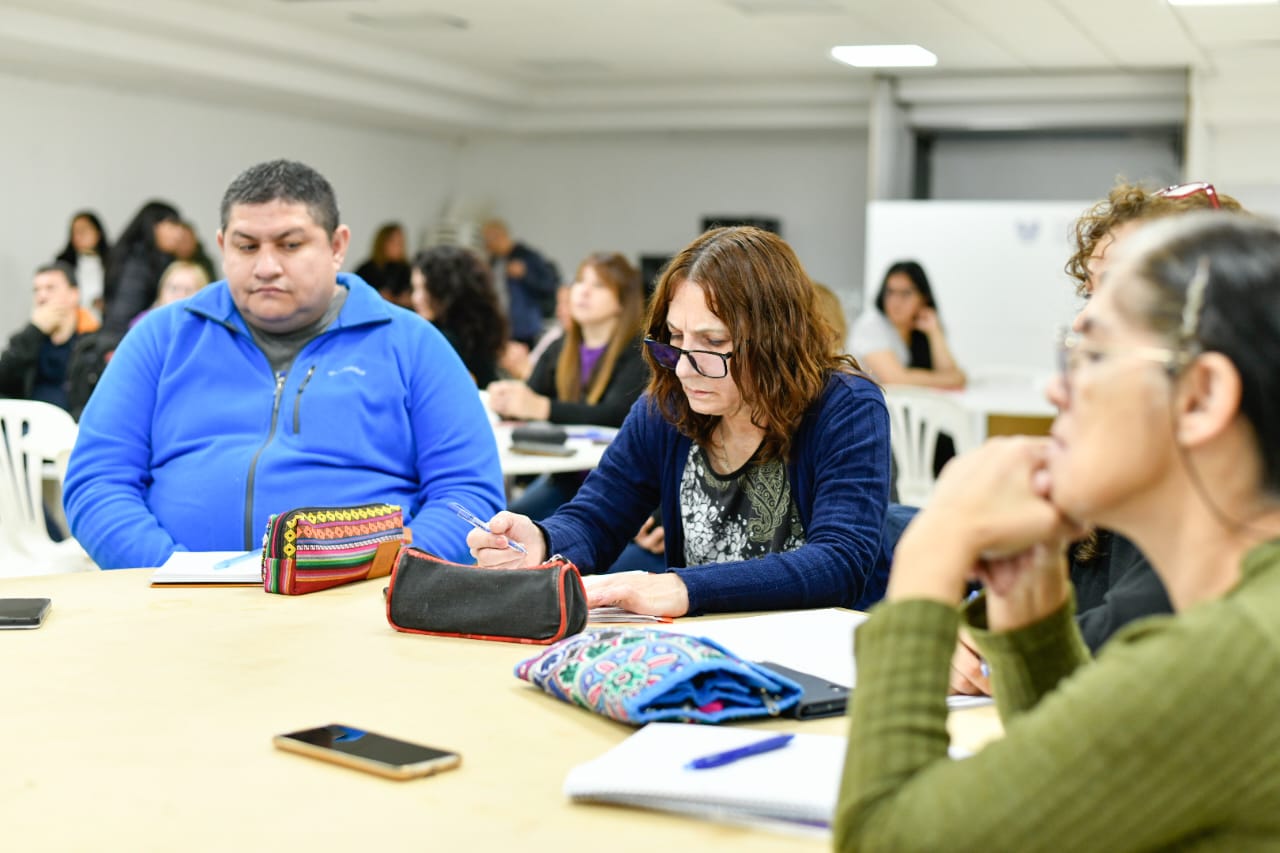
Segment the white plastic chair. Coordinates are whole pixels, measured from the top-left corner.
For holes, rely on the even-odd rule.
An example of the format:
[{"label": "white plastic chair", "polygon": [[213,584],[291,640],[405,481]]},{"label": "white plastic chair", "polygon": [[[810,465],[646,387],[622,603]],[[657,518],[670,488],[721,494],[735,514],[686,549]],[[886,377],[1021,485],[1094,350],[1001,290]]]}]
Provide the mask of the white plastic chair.
[{"label": "white plastic chair", "polygon": [[886,385],[885,396],[890,415],[891,447],[897,470],[898,502],[914,506],[923,506],[931,495],[934,484],[934,460],[939,432],[952,437],[957,455],[975,446],[972,413],[957,401],[938,391],[915,386]]},{"label": "white plastic chair", "polygon": [[57,543],[48,534],[44,508],[45,480],[54,480],[60,487],[77,433],[77,426],[69,414],[56,406],[36,401],[0,399],[0,575],[9,577],[91,570],[96,568],[81,546],[72,537]]}]

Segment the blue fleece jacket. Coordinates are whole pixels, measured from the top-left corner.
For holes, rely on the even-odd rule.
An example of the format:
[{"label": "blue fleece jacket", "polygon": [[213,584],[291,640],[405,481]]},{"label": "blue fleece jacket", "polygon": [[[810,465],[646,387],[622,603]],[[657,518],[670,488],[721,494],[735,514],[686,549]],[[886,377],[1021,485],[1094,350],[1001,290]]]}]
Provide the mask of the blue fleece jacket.
[{"label": "blue fleece jacket", "polygon": [[275,377],[221,280],[178,304],[155,310],[125,336],[83,413],[65,484],[65,510],[73,534],[102,568],[159,566],[174,550],[225,550],[260,547],[269,514],[297,508],[383,502],[402,506],[416,544],[447,558],[470,561],[464,539],[469,529],[446,505],[455,500],[485,518],[505,507],[503,484],[496,443],[472,381],[450,344],[426,320],[386,302],[358,277],[340,273],[337,281],[351,291],[331,327],[303,347],[288,372]]},{"label": "blue fleece jacket", "polygon": [[678,490],[692,443],[663,418],[646,394],[635,404],[599,466],[587,479],[575,498],[542,523],[550,549],[574,561],[584,572],[606,571],[655,506],[661,506],[667,563],[687,585],[691,613],[866,605],[882,597],[888,569],[881,550],[882,529],[889,493],[889,421],[881,390],[868,380],[846,374],[834,374],[796,432],[787,469],[790,488],[804,528],[806,544],[796,550],[744,561],[686,567]]}]

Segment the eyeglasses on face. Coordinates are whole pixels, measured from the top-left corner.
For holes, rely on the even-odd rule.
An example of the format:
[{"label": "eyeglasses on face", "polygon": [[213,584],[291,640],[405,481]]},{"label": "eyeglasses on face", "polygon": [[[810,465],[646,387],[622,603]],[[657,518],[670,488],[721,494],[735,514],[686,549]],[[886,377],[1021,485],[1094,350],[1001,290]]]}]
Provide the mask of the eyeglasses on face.
[{"label": "eyeglasses on face", "polygon": [[1153,196],[1175,199],[1182,199],[1202,193],[1206,195],[1212,208],[1221,209],[1219,197],[1213,184],[1206,182],[1193,182],[1182,184],[1174,185],[1152,193]]},{"label": "eyeglasses on face", "polygon": [[677,368],[681,356],[686,356],[696,372],[707,378],[718,379],[728,375],[728,361],[733,355],[732,351],[724,353],[702,350],[685,350],[646,336],[644,342],[653,358],[660,366],[673,371]]},{"label": "eyeglasses on face", "polygon": [[1096,364],[1109,357],[1124,356],[1159,363],[1172,373],[1178,371],[1190,361],[1190,355],[1184,351],[1164,347],[1142,346],[1108,346],[1088,341],[1080,335],[1064,328],[1057,335],[1057,366],[1069,394],[1072,378],[1083,364]]}]

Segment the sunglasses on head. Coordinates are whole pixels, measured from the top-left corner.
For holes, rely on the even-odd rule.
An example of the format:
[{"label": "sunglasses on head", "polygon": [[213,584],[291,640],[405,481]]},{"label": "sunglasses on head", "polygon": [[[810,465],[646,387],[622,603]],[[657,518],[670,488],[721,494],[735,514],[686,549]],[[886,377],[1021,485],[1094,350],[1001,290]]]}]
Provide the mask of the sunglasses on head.
[{"label": "sunglasses on head", "polygon": [[1180,199],[1190,197],[1202,193],[1206,195],[1212,208],[1221,209],[1219,198],[1216,190],[1213,184],[1206,182],[1194,182],[1170,186],[1152,193],[1153,196],[1174,199]]}]

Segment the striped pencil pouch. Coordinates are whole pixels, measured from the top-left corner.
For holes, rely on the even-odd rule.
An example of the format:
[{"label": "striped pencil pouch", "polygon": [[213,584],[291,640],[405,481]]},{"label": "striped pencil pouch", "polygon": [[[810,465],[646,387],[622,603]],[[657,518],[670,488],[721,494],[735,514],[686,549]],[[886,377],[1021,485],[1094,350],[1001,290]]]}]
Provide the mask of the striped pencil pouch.
[{"label": "striped pencil pouch", "polygon": [[263,584],[267,592],[291,595],[305,594],[356,581],[388,575],[407,536],[400,507],[386,504],[372,504],[359,506],[302,508],[270,516],[263,546]]}]

